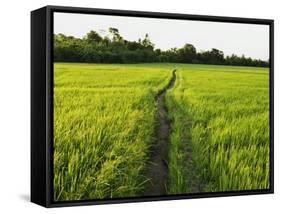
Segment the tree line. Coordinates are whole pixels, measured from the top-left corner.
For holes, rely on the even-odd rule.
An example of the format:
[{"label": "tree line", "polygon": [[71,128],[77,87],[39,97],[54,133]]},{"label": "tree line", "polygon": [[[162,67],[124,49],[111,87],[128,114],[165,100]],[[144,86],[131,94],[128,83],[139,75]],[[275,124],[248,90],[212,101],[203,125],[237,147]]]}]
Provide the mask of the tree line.
[{"label": "tree line", "polygon": [[244,66],[269,67],[269,61],[265,61],[243,56],[238,56],[234,54],[226,57],[222,51],[215,48],[207,51],[197,51],[194,45],[186,43],[182,48],[174,48],[164,51],[160,49],[155,49],[155,45],[151,41],[147,33],[144,38],[137,41],[128,41],[122,37],[117,28],[109,28],[109,35],[103,36],[93,30],[89,32],[82,38],[78,38],[71,36],[67,36],[63,34],[54,34],[54,61],[59,62],[75,62],[98,63],[139,63],[160,62],[183,63],[206,64],[231,65]]}]

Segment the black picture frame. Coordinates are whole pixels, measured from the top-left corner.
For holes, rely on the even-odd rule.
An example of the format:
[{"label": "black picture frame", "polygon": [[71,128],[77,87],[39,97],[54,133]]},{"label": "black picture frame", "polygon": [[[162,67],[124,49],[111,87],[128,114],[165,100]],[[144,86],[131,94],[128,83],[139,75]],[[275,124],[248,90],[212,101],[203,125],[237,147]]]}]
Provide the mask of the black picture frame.
[{"label": "black picture frame", "polygon": [[[150,12],[102,9],[55,6],[47,6],[31,12],[31,201],[45,207],[55,207],[84,205],[117,203],[168,200],[233,196],[274,193],[274,21],[267,19],[257,19],[230,17],[196,15]],[[89,14],[113,15],[135,17],[145,17],[170,19],[191,20],[219,22],[269,25],[270,29],[270,92],[270,188],[265,190],[234,191],[209,193],[199,193],[180,195],[173,195],[157,197],[152,196],[133,198],[111,199],[76,201],[54,202],[52,198],[53,194],[53,158],[52,150],[53,146],[53,16],[54,12]]]}]

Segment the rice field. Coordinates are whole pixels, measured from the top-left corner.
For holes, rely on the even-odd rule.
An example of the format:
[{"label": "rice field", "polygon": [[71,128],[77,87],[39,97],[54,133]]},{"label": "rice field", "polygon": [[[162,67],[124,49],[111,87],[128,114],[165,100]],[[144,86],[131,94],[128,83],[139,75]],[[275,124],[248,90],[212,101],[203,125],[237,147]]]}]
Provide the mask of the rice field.
[{"label": "rice field", "polygon": [[197,192],[212,192],[265,189],[269,189],[269,152],[270,148],[269,127],[269,68],[238,67],[206,65],[178,65],[176,86],[168,92],[166,102],[170,113],[169,117],[172,122],[172,129],[169,166],[169,194]]},{"label": "rice field", "polygon": [[54,201],[60,201],[108,198],[119,197],[130,197],[139,195],[147,178],[143,174],[148,158],[149,150],[154,133],[156,107],[154,98],[157,93],[169,80],[170,70],[169,66],[162,68],[155,66],[110,65],[57,63],[54,68]]},{"label": "rice field", "polygon": [[175,86],[168,90],[165,98],[171,129],[169,147],[167,194],[178,194],[196,192],[209,192],[263,189],[269,188],[269,68],[260,68],[204,65],[174,64],[96,64],[74,63],[54,63],[54,70],[54,201],[61,201],[129,197],[142,196],[146,184],[149,180],[145,173],[148,169],[151,150],[155,141],[155,130],[157,126],[157,105],[155,96],[167,85],[171,78],[172,70],[177,69]]}]

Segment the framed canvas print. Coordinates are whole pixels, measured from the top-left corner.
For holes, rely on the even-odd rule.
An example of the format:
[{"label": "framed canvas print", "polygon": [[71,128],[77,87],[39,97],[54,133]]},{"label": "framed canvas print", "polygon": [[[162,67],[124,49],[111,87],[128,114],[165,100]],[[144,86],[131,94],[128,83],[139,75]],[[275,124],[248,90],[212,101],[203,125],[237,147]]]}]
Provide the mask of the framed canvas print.
[{"label": "framed canvas print", "polygon": [[147,12],[51,6],[47,6],[31,12],[31,201],[46,207],[162,200],[244,195],[273,193],[273,20]]}]

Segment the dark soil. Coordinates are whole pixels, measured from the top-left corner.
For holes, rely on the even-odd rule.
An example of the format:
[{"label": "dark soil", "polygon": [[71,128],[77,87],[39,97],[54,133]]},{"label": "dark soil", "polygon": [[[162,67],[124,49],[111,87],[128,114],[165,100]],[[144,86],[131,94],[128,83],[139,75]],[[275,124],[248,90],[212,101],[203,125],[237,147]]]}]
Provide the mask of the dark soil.
[{"label": "dark soil", "polygon": [[157,117],[158,125],[156,131],[156,135],[155,146],[153,146],[153,150],[151,156],[149,169],[147,175],[150,180],[148,181],[144,191],[144,196],[158,196],[166,194],[166,186],[168,175],[168,153],[169,147],[170,127],[170,123],[168,119],[168,113],[167,109],[165,105],[165,95],[167,90],[173,87],[176,80],[176,70],[173,70],[172,77],[170,81],[167,86],[160,91],[156,98],[157,102]]}]

